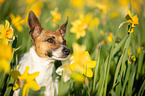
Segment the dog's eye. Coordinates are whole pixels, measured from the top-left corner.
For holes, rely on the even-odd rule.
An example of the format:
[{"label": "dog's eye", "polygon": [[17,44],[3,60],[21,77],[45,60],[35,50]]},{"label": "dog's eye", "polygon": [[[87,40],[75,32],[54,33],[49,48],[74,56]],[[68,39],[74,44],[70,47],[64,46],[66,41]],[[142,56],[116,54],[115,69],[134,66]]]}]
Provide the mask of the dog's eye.
[{"label": "dog's eye", "polygon": [[47,42],[51,43],[55,43],[54,39],[52,38],[50,38],[46,40]]},{"label": "dog's eye", "polygon": [[66,40],[64,40],[63,43],[63,45],[66,45]]}]

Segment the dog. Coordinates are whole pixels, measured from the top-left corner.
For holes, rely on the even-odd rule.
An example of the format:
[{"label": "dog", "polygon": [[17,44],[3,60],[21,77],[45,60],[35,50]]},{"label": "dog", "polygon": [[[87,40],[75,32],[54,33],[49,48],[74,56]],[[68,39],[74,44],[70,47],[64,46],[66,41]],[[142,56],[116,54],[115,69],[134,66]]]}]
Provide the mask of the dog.
[{"label": "dog", "polygon": [[[29,66],[29,73],[31,74],[35,72],[40,72],[39,76],[35,78],[36,81],[40,87],[45,87],[44,95],[47,96],[53,96],[58,94],[58,80],[53,80],[52,76],[54,68],[54,64],[55,60],[65,60],[69,57],[70,51],[71,50],[66,47],[66,41],[64,38],[65,35],[68,22],[68,18],[65,23],[60,26],[56,31],[51,31],[45,30],[39,20],[36,16],[33,11],[30,11],[29,13],[28,20],[29,34],[31,37],[33,44],[33,45],[30,49],[30,51],[24,54],[19,63],[20,64],[19,69],[19,70],[22,75],[25,70],[26,66]],[[15,90],[17,91],[14,91],[14,96],[18,96],[19,92],[19,90]]]}]

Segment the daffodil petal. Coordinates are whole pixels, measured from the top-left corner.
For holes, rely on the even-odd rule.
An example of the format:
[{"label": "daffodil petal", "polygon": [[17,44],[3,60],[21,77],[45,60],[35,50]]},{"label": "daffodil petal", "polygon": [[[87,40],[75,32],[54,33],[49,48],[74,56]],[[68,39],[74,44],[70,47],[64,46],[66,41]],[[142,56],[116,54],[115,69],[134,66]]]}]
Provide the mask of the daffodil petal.
[{"label": "daffodil petal", "polygon": [[40,90],[40,88],[36,81],[32,80],[34,81],[30,81],[28,84],[28,87],[34,90]]},{"label": "daffodil petal", "polygon": [[96,65],[96,61],[88,61],[87,64],[87,68],[94,68]]},{"label": "daffodil petal", "polygon": [[11,72],[10,71],[10,65],[9,61],[5,59],[1,59],[0,62],[0,71],[3,70],[7,73]]},{"label": "daffodil petal", "polygon": [[93,74],[92,69],[86,69],[86,72],[83,74],[86,75],[88,77],[93,77]]},{"label": "daffodil petal", "polygon": [[9,29],[10,25],[11,24],[7,21],[9,20],[5,20],[5,29]]},{"label": "daffodil petal", "polygon": [[15,90],[19,88],[20,88],[20,83],[17,79],[14,86],[13,85],[13,90]]},{"label": "daffodil petal", "polygon": [[40,73],[41,72],[36,72],[32,74],[29,74],[29,78],[30,80],[34,80]]}]

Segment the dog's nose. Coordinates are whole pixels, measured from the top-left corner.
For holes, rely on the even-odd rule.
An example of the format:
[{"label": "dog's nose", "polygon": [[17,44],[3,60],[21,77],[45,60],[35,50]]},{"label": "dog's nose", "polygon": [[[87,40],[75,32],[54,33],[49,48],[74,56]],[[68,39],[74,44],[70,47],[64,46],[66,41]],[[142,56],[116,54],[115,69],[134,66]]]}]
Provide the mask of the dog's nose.
[{"label": "dog's nose", "polygon": [[63,51],[65,55],[69,55],[70,51],[70,49],[69,49],[65,47],[64,47]]}]

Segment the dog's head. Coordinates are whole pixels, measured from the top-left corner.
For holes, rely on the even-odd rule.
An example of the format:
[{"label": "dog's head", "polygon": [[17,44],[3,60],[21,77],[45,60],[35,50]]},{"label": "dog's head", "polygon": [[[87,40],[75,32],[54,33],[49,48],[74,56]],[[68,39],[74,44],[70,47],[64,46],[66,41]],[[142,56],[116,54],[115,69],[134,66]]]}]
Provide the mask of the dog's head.
[{"label": "dog's head", "polygon": [[65,32],[66,34],[66,29],[68,21],[68,20],[63,24],[55,31],[51,31],[45,30],[39,20],[36,16],[33,11],[30,11],[29,13],[28,20],[28,24],[30,31],[29,33],[32,39],[32,40],[34,47],[35,50],[38,56],[44,58],[49,58],[57,60],[64,60],[69,56],[70,52],[70,51],[66,46],[66,40],[64,38]]}]

